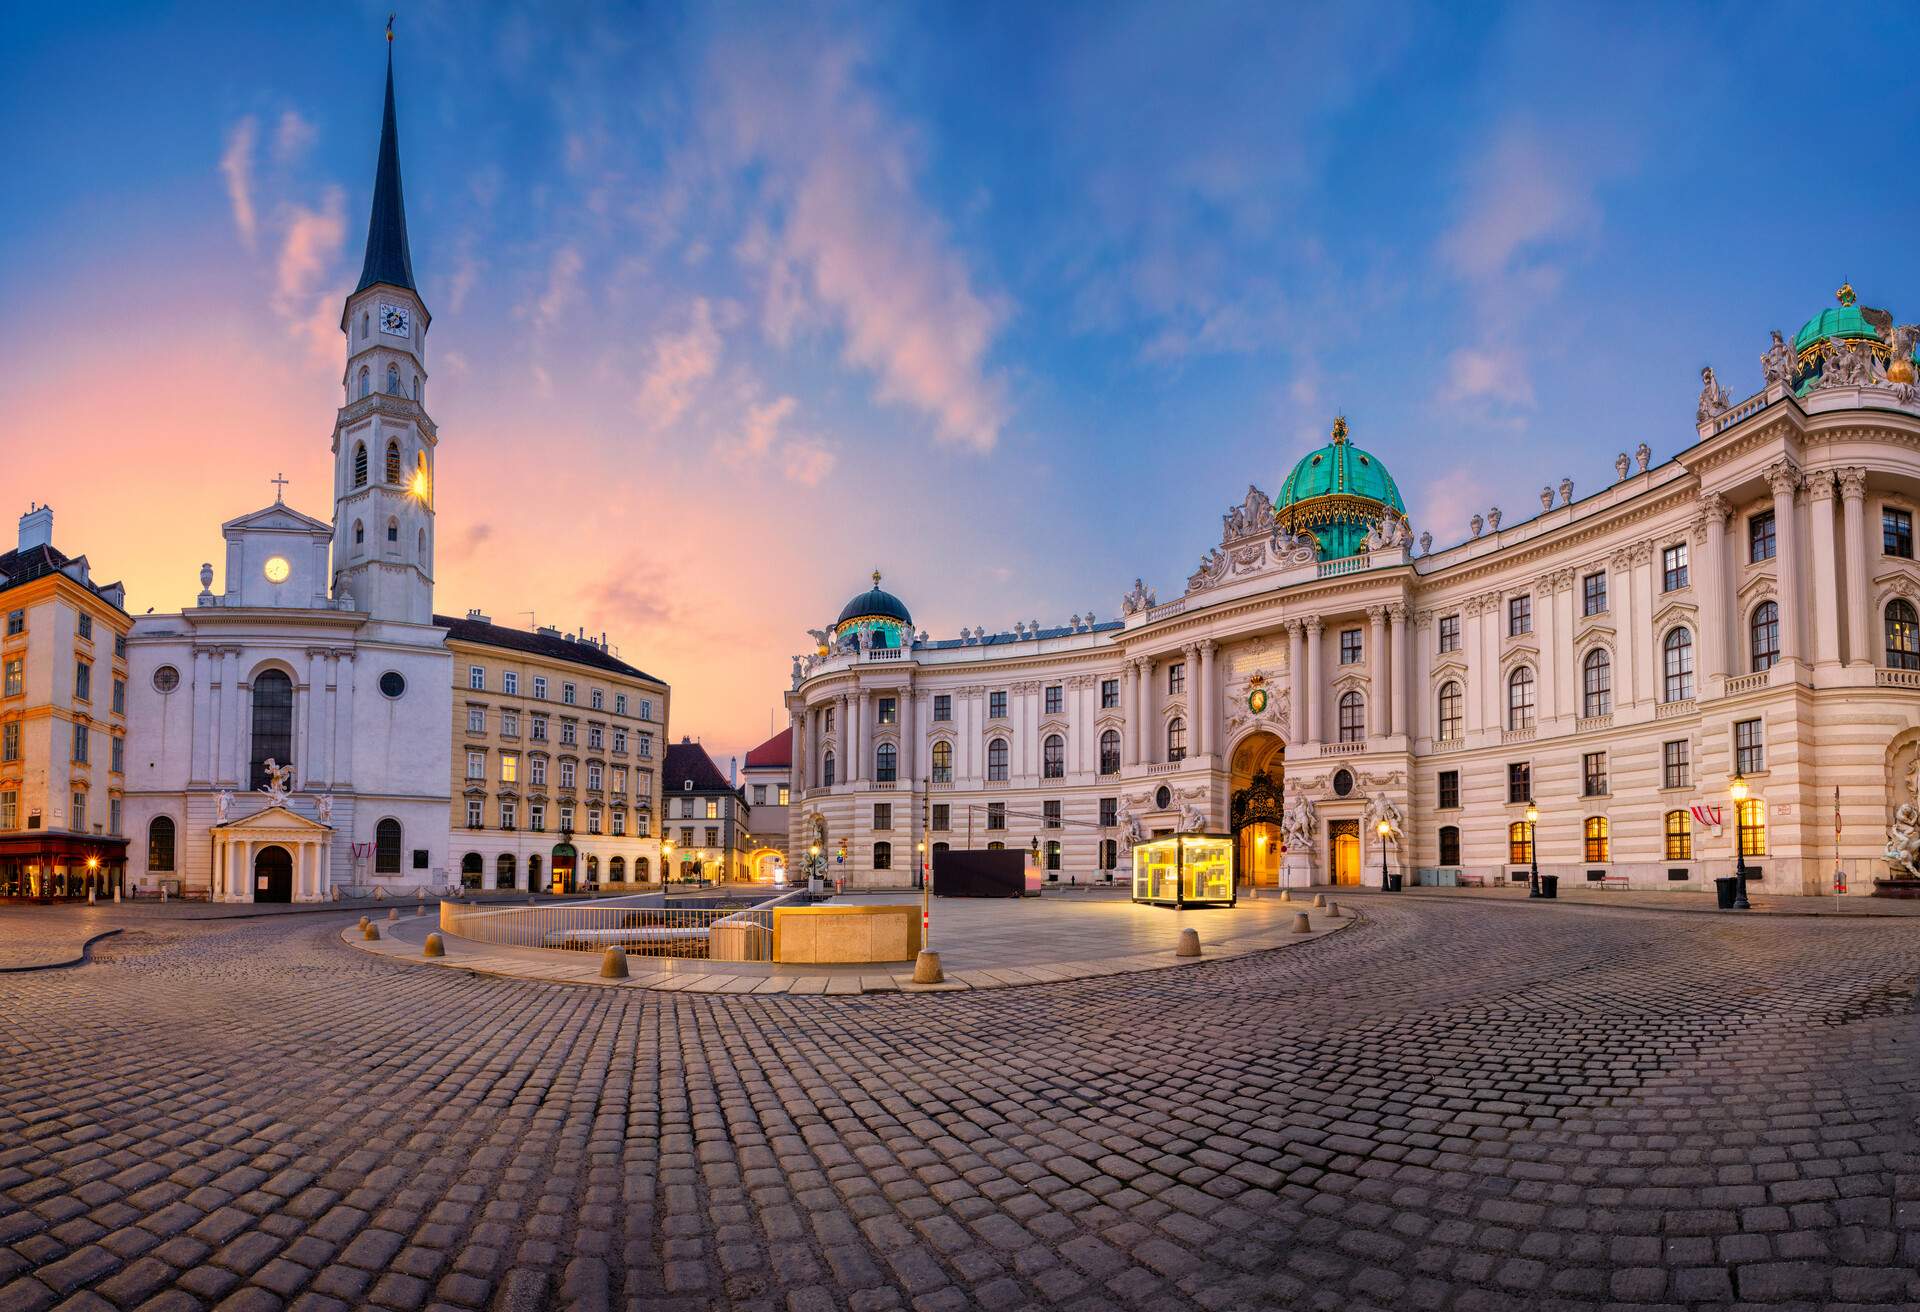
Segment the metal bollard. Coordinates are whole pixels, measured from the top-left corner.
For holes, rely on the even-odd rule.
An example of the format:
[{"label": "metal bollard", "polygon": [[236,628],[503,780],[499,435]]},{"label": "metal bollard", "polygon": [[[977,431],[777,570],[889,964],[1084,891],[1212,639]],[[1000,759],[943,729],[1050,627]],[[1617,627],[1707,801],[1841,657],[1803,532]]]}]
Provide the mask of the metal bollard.
[{"label": "metal bollard", "polygon": [[423,947],[423,956],[429,958],[439,958],[445,955],[443,941],[439,933],[429,933],[426,937]]},{"label": "metal bollard", "polygon": [[913,976],[913,982],[917,984],[937,984],[945,982],[940,956],[937,951],[923,949],[917,954]]},{"label": "metal bollard", "polygon": [[599,974],[601,978],[612,979],[623,979],[629,977],[629,973],[626,954],[623,948],[615,944],[605,950]]},{"label": "metal bollard", "polygon": [[1298,934],[1312,933],[1312,929],[1308,914],[1303,911],[1295,914],[1292,932]]},{"label": "metal bollard", "polygon": [[1197,930],[1193,928],[1184,928],[1180,930],[1176,953],[1176,957],[1187,958],[1196,958],[1201,956],[1201,947]]}]

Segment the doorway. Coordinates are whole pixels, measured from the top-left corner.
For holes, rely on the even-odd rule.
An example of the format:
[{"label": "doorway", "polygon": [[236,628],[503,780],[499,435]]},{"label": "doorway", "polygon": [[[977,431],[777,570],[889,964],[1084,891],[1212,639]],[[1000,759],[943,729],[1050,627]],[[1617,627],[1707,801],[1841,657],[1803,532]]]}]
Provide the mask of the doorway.
[{"label": "doorway", "polygon": [[1280,883],[1285,846],[1281,827],[1284,781],[1284,745],[1278,736],[1263,730],[1252,733],[1235,746],[1231,756],[1233,788],[1230,799],[1230,821],[1235,840],[1235,882],[1243,887],[1277,887]]},{"label": "doorway", "polygon": [[1360,884],[1360,844],[1357,819],[1328,821],[1328,829],[1333,860],[1333,882],[1337,885],[1356,885]]},{"label": "doorway", "polygon": [[253,901],[260,903],[290,903],[292,899],[292,861],[290,853],[284,847],[268,846],[258,853],[255,859]]}]

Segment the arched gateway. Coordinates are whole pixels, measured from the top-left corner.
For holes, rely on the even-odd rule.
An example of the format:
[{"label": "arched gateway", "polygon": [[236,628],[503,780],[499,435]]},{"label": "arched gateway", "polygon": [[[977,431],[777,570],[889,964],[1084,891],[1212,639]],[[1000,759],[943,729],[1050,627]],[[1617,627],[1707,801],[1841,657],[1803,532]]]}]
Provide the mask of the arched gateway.
[{"label": "arched gateway", "polygon": [[1232,756],[1231,828],[1234,836],[1237,882],[1245,887],[1273,887],[1280,884],[1285,847],[1282,830],[1285,746],[1275,734],[1261,730],[1249,734],[1234,746]]},{"label": "arched gateway", "polygon": [[293,870],[291,854],[285,847],[271,845],[261,848],[254,860],[254,901],[261,903],[277,902],[282,903],[291,902],[293,895]]}]

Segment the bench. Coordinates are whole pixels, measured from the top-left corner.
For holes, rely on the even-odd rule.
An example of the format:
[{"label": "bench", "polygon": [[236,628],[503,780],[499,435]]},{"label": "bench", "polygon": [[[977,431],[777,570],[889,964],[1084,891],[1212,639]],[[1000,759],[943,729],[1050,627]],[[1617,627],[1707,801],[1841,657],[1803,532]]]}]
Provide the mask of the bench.
[{"label": "bench", "polygon": [[1457,876],[1457,885],[1465,887],[1486,887],[1486,882],[1484,876],[1464,873]]},{"label": "bench", "polygon": [[1630,885],[1629,877],[1622,875],[1607,875],[1599,879],[1588,881],[1590,886],[1597,886],[1603,888],[1616,888],[1622,890],[1628,889]]}]

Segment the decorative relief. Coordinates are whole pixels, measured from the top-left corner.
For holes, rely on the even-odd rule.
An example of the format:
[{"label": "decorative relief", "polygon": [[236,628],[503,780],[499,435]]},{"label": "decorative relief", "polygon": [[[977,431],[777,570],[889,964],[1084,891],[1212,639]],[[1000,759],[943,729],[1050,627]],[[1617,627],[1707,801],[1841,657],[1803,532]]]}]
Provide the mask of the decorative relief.
[{"label": "decorative relief", "polygon": [[1791,460],[1781,459],[1767,466],[1763,473],[1776,497],[1784,496],[1790,498],[1798,491],[1802,481],[1801,471]]},{"label": "decorative relief", "polygon": [[1143,580],[1137,577],[1133,589],[1122,598],[1122,616],[1129,617],[1158,605],[1156,593],[1145,586]]},{"label": "decorative relief", "polygon": [[[1188,577],[1185,596],[1203,592],[1235,579],[1312,565],[1317,557],[1311,538],[1294,536],[1281,529],[1275,521],[1271,500],[1251,483],[1244,501],[1223,514],[1222,542],[1202,557],[1198,569]],[[1150,596],[1144,606],[1153,606]]]}]

